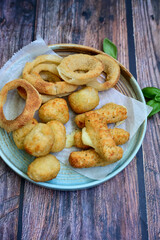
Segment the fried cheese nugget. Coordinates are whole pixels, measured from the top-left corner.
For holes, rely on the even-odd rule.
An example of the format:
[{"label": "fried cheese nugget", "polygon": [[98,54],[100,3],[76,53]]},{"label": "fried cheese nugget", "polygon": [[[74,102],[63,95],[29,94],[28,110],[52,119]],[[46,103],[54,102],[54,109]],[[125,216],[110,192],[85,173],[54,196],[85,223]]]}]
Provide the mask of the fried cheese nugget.
[{"label": "fried cheese nugget", "polygon": [[46,124],[42,123],[38,123],[27,135],[24,140],[24,149],[30,154],[37,157],[47,155],[50,151],[54,142],[54,135],[52,129]]},{"label": "fried cheese nugget", "polygon": [[120,147],[116,146],[116,145],[110,133],[106,124],[106,119],[102,117],[98,114],[94,112],[95,113],[89,113],[85,115],[85,120],[86,130],[92,142],[93,146],[95,150],[100,156],[105,161],[112,163],[113,163],[121,159],[123,155],[123,149]]},{"label": "fried cheese nugget", "polygon": [[[89,113],[94,112],[99,114],[105,118],[107,124],[108,123],[116,123],[116,122],[125,120],[127,117],[127,111],[126,107],[113,103],[107,103],[101,108],[93,111],[87,112]],[[85,114],[87,113],[82,113],[84,114],[80,114],[75,117],[75,122],[79,128],[81,128],[85,127]]]},{"label": "fried cheese nugget", "polygon": [[64,124],[68,122],[69,118],[69,111],[66,100],[65,100],[61,98],[56,98],[51,100],[50,100],[41,106],[39,110],[39,117],[41,120],[41,121],[45,123],[50,121],[53,120],[57,120],[63,123]]},{"label": "fried cheese nugget", "polygon": [[89,149],[89,150],[82,151],[72,152],[69,157],[69,162],[72,167],[77,168],[85,168],[96,167],[105,166],[110,164],[110,162],[108,162],[102,159],[93,149]]},{"label": "fried cheese nugget", "polygon": [[95,89],[91,87],[86,87],[82,89],[73,93],[69,95],[68,100],[70,105],[72,109],[75,113],[83,113],[89,111],[93,109],[99,104],[99,100],[98,91]]},{"label": "fried cheese nugget", "polygon": [[[126,143],[129,139],[130,134],[128,133],[130,132],[128,132],[123,129],[117,128],[113,128],[115,129],[108,129],[108,130],[116,144],[117,145],[122,145]],[[84,149],[89,149],[90,147],[90,146],[83,143],[82,138],[82,132],[81,130],[77,130],[75,133],[74,138],[74,145],[79,148]]]},{"label": "fried cheese nugget", "polygon": [[13,139],[18,149],[24,149],[24,140],[26,136],[38,123],[36,119],[31,119],[33,120],[30,120],[27,124],[20,128],[14,131],[13,130],[12,136],[13,134]]},{"label": "fried cheese nugget", "polygon": [[51,152],[58,152],[64,149],[64,148],[66,144],[66,129],[64,125],[59,121],[55,120],[53,120],[47,123],[47,125],[52,129],[54,136],[54,144],[52,145]]},{"label": "fried cheese nugget", "polygon": [[28,167],[27,175],[33,180],[37,182],[43,182],[48,181],[56,177],[60,170],[60,164],[57,158],[54,156],[50,154],[47,155],[42,157],[40,157],[36,158]]}]

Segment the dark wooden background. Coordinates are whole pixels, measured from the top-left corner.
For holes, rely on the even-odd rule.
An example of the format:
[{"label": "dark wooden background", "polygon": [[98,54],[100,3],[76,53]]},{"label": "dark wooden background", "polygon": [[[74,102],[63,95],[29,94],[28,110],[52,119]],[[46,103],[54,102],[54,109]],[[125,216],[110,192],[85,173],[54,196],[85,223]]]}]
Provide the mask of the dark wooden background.
[{"label": "dark wooden background", "polygon": [[[160,239],[160,115],[158,114],[149,119],[146,135],[141,148],[135,158],[124,170],[111,180],[91,189],[71,192],[55,191],[35,186],[16,175],[1,159],[0,163],[0,239],[7,240],[17,239],[32,240],[42,239],[85,240],[109,240],[130,239],[135,240]],[[136,78],[141,88],[148,86],[160,87],[160,0],[87,0],[31,0],[27,1],[17,0],[0,0],[0,67],[17,51],[41,34],[47,44],[58,43],[76,43],[94,47],[102,50],[102,41],[106,36],[118,46],[118,60],[129,69]]]}]

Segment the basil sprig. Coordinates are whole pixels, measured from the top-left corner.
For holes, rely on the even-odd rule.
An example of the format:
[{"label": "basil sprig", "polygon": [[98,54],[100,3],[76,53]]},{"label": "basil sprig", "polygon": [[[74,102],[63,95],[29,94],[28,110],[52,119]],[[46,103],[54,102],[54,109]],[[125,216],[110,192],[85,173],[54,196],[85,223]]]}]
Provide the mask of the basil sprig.
[{"label": "basil sprig", "polygon": [[145,98],[150,99],[150,100],[145,103],[153,108],[151,112],[148,117],[150,117],[159,112],[160,112],[160,89],[153,87],[145,87],[147,88],[143,88],[142,91]]},{"label": "basil sprig", "polygon": [[112,42],[107,38],[106,37],[103,41],[103,51],[114,58],[117,59],[117,49],[116,45],[112,44],[114,43]]}]

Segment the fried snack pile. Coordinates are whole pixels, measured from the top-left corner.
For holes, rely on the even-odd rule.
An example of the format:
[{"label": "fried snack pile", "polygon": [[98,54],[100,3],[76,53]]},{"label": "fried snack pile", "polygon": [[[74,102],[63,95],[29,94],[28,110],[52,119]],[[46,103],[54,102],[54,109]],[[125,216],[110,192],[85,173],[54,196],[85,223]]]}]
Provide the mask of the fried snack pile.
[{"label": "fried snack pile", "polygon": [[[120,78],[120,68],[117,62],[109,56],[105,54],[99,54],[95,56],[84,54],[74,54],[64,58],[53,55],[48,55],[38,56],[34,61],[26,63],[22,73],[22,78],[14,80],[8,83],[1,89],[0,96],[0,127],[4,128],[7,132],[13,131],[13,139],[18,149],[24,150],[37,158],[29,165],[27,173],[30,178],[35,181],[48,181],[56,177],[60,170],[60,164],[58,159],[49,153],[61,152],[66,146],[66,129],[64,125],[69,121],[69,111],[67,101],[61,97],[68,96],[68,101],[71,108],[75,113],[80,114],[75,117],[75,122],[80,129],[75,131],[72,137],[73,145],[82,151],[72,152],[69,157],[69,162],[72,167],[79,168],[87,168],[107,165],[115,162],[122,158],[123,154],[123,149],[118,146],[126,143],[129,139],[129,133],[122,129],[116,128],[110,129],[108,124],[125,120],[127,117],[127,109],[123,106],[118,105],[114,103],[108,103],[98,110],[93,109],[99,105],[99,98],[98,91],[104,91],[114,86]],[[26,104],[22,113],[15,120],[8,120],[4,117],[3,108],[7,97],[8,91],[16,88],[21,97],[26,100]],[[99,83],[97,79],[103,71],[106,74],[105,83]],[[40,122],[33,118],[36,110],[38,111]],[[82,89],[75,91],[80,85]]]}]

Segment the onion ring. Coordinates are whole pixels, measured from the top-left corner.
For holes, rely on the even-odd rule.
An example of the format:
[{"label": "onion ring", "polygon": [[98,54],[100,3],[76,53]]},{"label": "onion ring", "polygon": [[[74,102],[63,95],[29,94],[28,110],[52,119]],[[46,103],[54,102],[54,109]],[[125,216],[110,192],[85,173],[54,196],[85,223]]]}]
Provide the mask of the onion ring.
[{"label": "onion ring", "polygon": [[107,90],[108,89],[112,87],[118,82],[120,75],[120,68],[118,63],[113,59],[109,56],[107,55],[99,54],[95,56],[95,57],[101,61],[104,66],[104,72],[105,72],[107,76],[106,75],[105,83],[100,83],[96,80],[88,83],[87,86],[89,86],[93,87],[99,91]]},{"label": "onion ring", "polygon": [[93,56],[92,56],[85,54],[73,54],[75,55],[70,55],[64,58],[63,59],[58,67],[57,67],[59,74],[63,80],[71,84],[79,85],[83,85],[93,80],[100,75],[103,70],[103,65],[98,59]]},{"label": "onion ring", "polygon": [[39,92],[43,94],[54,95],[61,94],[65,93],[72,92],[75,90],[76,90],[77,86],[69,84],[63,81],[61,82],[54,82],[56,83],[51,82],[47,82],[43,80],[39,73],[33,72],[35,73],[32,73],[32,69],[38,65],[42,63],[50,63],[58,65],[61,61],[61,58],[57,56],[53,55],[41,55],[43,56],[38,56],[34,61],[27,63],[26,64],[23,70],[23,78],[32,84]]},{"label": "onion ring", "polygon": [[[45,103],[50,100],[53,99],[60,97],[63,97],[68,95],[71,93],[63,93],[65,94],[51,95],[39,94],[42,102],[41,101],[42,104]],[[24,99],[26,99],[27,98],[27,94],[24,88],[20,87],[18,87],[17,90],[19,95]]]},{"label": "onion ring", "polygon": [[[1,89],[0,96],[0,127],[4,128],[7,132],[13,131],[23,126],[29,122],[33,117],[36,110],[38,110],[41,104],[41,99],[38,92],[31,84],[26,81],[22,79],[16,79],[8,83]],[[7,120],[4,115],[3,110],[3,105],[5,104],[7,97],[8,91],[17,88],[17,87],[21,87],[24,88],[27,93],[27,95],[26,104],[22,113],[17,117],[13,120]]]},{"label": "onion ring", "polygon": [[38,73],[38,74],[42,71],[47,71],[56,75],[57,76],[59,76],[58,69],[57,71],[57,66],[54,64],[49,64],[45,63],[47,64],[40,64],[33,68],[31,72],[31,74]]}]

